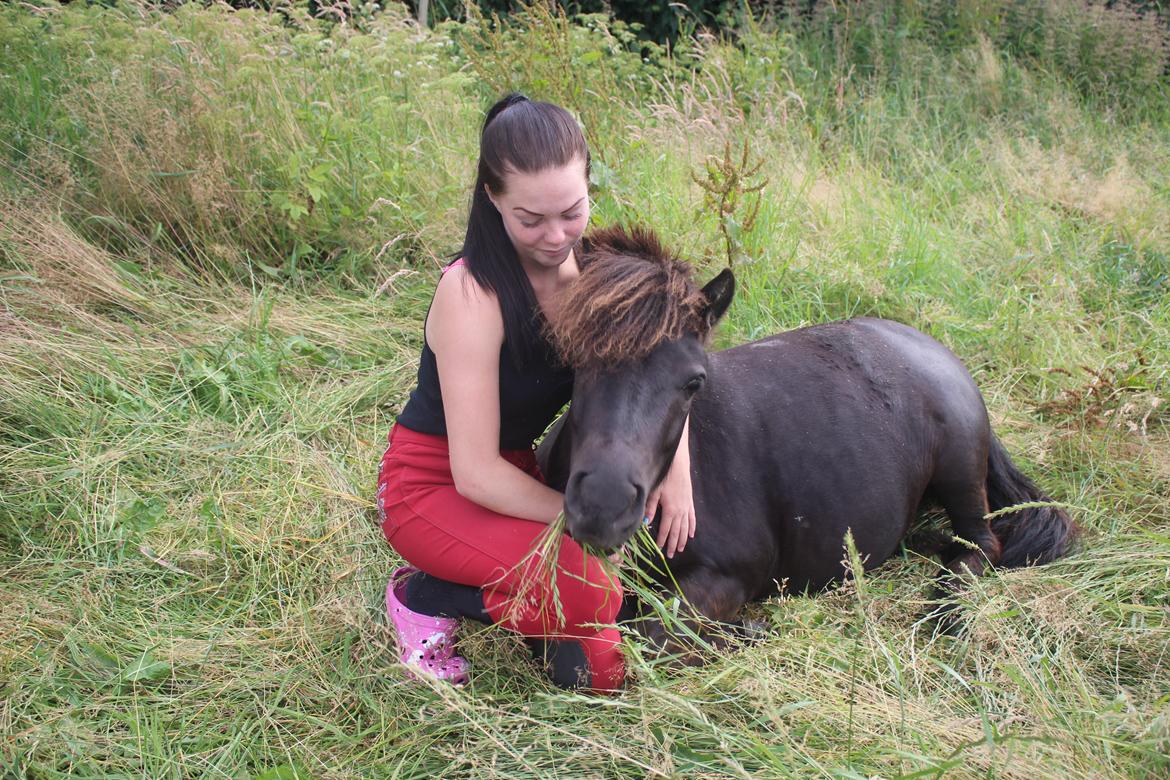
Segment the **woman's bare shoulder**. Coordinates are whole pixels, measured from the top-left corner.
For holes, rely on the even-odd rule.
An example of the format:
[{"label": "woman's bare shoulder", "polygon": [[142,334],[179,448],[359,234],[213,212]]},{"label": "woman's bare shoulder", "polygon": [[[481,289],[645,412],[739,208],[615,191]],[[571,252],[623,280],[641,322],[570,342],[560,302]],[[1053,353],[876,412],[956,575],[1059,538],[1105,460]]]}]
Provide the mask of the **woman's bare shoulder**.
[{"label": "woman's bare shoulder", "polygon": [[469,305],[489,304],[498,308],[495,294],[478,283],[464,264],[450,265],[443,273],[437,286],[436,297],[457,297]]},{"label": "woman's bare shoulder", "polygon": [[458,333],[462,339],[469,337],[480,343],[482,339],[503,342],[503,321],[496,295],[476,282],[466,267],[461,265],[449,268],[440,279],[427,321],[427,337],[434,349],[434,339]]}]

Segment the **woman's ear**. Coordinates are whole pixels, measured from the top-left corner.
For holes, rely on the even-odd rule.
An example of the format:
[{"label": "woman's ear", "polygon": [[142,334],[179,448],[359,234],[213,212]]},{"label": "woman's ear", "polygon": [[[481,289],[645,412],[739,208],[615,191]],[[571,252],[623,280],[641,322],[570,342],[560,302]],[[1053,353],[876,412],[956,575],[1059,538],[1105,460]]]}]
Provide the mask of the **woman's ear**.
[{"label": "woman's ear", "polygon": [[494,194],[488,184],[485,182],[483,185],[484,191],[487,197],[494,207],[500,212],[500,207],[498,203]]}]

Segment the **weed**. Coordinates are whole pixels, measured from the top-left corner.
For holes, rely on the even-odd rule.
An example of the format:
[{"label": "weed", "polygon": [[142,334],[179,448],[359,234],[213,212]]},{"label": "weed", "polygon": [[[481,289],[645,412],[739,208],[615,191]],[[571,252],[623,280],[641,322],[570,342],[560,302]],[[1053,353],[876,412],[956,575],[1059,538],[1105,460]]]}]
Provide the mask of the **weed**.
[{"label": "weed", "polygon": [[704,190],[706,207],[716,216],[720,233],[723,239],[727,266],[733,268],[736,260],[745,258],[744,239],[753,229],[759,213],[762,192],[768,182],[758,176],[763,164],[763,160],[749,161],[750,143],[745,139],[742,152],[738,157],[733,156],[730,141],[726,144],[722,158],[710,157],[706,160],[705,177],[694,176],[694,181]]},{"label": "weed", "polygon": [[1130,361],[1122,361],[1097,369],[1086,366],[1077,367],[1076,372],[1063,368],[1050,369],[1051,373],[1065,376],[1071,379],[1085,376],[1086,380],[1075,386],[1062,389],[1057,397],[1039,404],[1037,410],[1052,420],[1079,427],[1114,426],[1145,437],[1149,432],[1151,420],[1156,424],[1165,421],[1165,376],[1158,377],[1146,356],[1139,353]]}]

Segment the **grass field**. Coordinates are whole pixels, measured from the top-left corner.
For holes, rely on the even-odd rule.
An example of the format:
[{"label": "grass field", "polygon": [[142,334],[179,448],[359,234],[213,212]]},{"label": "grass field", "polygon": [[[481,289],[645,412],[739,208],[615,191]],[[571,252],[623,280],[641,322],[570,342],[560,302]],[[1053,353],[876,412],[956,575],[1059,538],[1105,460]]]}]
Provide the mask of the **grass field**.
[{"label": "grass field", "polygon": [[[326,27],[294,8],[283,17],[187,5],[165,14],[132,3],[110,8],[36,2],[0,6],[0,776],[13,778],[688,777],[1156,777],[1170,773],[1170,114],[1167,29],[1120,6],[1035,0],[951,3],[882,1],[831,9],[804,22],[744,22],[734,42],[700,35],[667,51],[598,16],[567,23],[537,8],[501,30],[475,19],[420,32],[397,6]],[[443,258],[459,244],[483,108],[510,87],[575,108],[594,146],[595,220],[648,223],[710,276],[732,257],[741,287],[717,339],[721,347],[814,322],[865,314],[894,317],[932,333],[966,360],[983,391],[997,431],[1021,467],[1071,510],[1086,532],[1077,553],[1048,567],[988,575],[962,596],[963,634],[937,637],[919,619],[936,563],[909,552],[825,595],[777,597],[751,609],[771,626],[765,641],[684,671],[659,662],[630,636],[631,686],[604,699],[553,689],[514,637],[471,626],[463,647],[476,669],[463,692],[408,681],[395,665],[380,593],[396,559],[379,532],[370,499],[383,439],[413,384],[424,313]]]}]

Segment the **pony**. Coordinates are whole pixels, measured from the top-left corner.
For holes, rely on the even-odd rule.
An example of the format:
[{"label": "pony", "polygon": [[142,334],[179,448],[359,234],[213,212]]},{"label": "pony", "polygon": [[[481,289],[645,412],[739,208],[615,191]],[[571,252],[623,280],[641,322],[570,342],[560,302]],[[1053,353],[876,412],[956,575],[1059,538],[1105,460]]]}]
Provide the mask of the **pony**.
[{"label": "pony", "polygon": [[[546,331],[563,360],[576,371],[571,406],[538,447],[538,459],[549,484],[564,491],[566,530],[575,540],[600,550],[620,549],[640,527],[647,495],[666,475],[687,418],[697,533],[671,561],[661,584],[672,583],[699,617],[734,625],[743,604],[775,594],[779,582],[794,592],[814,592],[847,576],[842,544],[851,530],[858,553],[873,567],[895,553],[925,500],[943,506],[957,540],[943,551],[939,587],[945,595],[990,566],[1006,568],[1047,563],[1065,554],[1078,532],[1073,520],[1016,467],[992,431],[983,398],[962,361],[932,337],[897,322],[867,317],[815,325],[708,354],[704,346],[730,305],[736,284],[729,268],[699,288],[690,269],[646,229],[613,227],[592,232],[579,259],[581,272],[546,320]],[[1047,504],[993,516],[995,510],[1026,503]]]}]

